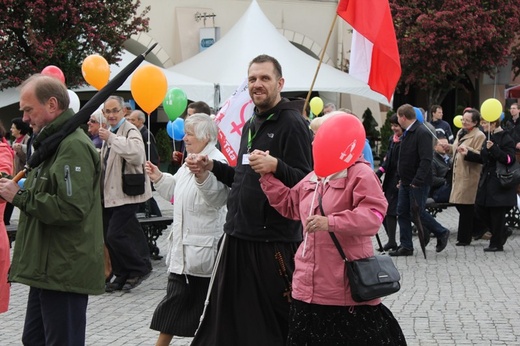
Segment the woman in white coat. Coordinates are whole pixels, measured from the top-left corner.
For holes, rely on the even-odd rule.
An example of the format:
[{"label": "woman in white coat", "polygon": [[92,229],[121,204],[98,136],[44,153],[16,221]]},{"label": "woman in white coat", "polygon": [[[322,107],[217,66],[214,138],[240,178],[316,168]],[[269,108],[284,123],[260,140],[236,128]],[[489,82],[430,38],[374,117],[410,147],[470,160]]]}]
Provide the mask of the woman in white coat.
[{"label": "woman in white coat", "polygon": [[[196,176],[183,164],[175,175],[163,173],[152,163],[147,162],[146,171],[159,194],[168,201],[174,198],[174,207],[173,224],[169,238],[169,251],[166,259],[169,273],[166,297],[158,304],[154,313],[150,328],[161,332],[156,345],[169,345],[174,335],[188,337],[193,335],[197,329],[217,252],[217,244],[223,232],[226,210],[226,204],[229,188],[217,180],[213,174],[208,172]],[[223,154],[216,148],[217,128],[214,122],[208,115],[199,113],[191,116],[185,120],[185,133],[184,140],[188,154],[199,154],[206,155],[211,159],[227,163]]]}]

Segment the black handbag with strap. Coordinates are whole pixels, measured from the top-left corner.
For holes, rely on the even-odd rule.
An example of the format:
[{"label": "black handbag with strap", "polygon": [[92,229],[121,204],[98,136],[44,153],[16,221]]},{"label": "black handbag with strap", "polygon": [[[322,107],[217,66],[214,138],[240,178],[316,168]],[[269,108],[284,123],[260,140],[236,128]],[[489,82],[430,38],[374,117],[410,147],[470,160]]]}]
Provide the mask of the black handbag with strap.
[{"label": "black handbag with strap", "polygon": [[[348,260],[334,232],[328,232],[345,264],[345,276],[349,278],[349,283],[353,300],[357,302],[363,302],[390,295],[400,290],[400,275],[391,258],[385,255],[378,255],[352,261]],[[319,196],[319,207],[322,215],[325,216],[322,205],[321,196]]]},{"label": "black handbag with strap", "polygon": [[520,184],[520,164],[516,161],[511,165],[506,165],[501,163],[497,161],[496,164],[496,174],[500,182],[501,186],[507,188],[511,187],[515,187]]},{"label": "black handbag with strap", "polygon": [[[142,166],[143,170],[143,173],[125,173],[126,160],[123,157],[122,170],[122,189],[125,194],[129,196],[134,196],[141,195],[145,193],[145,181],[144,169],[145,171],[144,165]],[[128,133],[134,129],[129,129],[126,136],[128,139]]]}]

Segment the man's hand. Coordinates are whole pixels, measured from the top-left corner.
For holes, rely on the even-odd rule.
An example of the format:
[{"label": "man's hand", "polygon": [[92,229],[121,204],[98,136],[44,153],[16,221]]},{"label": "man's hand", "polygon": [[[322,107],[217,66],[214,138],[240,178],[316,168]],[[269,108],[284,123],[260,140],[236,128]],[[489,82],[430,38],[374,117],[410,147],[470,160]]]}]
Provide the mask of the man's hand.
[{"label": "man's hand", "polygon": [[275,173],[277,167],[278,161],[274,156],[269,155],[269,151],[254,150],[250,155],[249,160],[250,167],[257,173],[258,173],[262,176],[268,173]]},{"label": "man's hand", "polygon": [[105,141],[109,138],[111,131],[107,129],[100,127],[99,132],[99,137],[104,141]]},{"label": "man's hand", "polygon": [[0,178],[0,197],[10,203],[13,201],[14,197],[16,194],[20,189],[20,188],[17,183],[9,179],[2,178],[1,180]]}]

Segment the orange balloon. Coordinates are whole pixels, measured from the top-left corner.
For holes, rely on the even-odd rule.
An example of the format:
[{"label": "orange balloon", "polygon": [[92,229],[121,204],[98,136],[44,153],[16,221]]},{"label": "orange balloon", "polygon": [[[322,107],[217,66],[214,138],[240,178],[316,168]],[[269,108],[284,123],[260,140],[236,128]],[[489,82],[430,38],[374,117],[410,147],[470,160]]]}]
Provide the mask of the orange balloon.
[{"label": "orange balloon", "polygon": [[167,92],[168,83],[165,75],[159,68],[153,65],[146,65],[138,68],[133,75],[131,81],[131,93],[134,99],[137,103],[145,112],[149,114],[161,104]]},{"label": "orange balloon", "polygon": [[103,88],[108,82],[110,75],[110,68],[108,62],[101,56],[97,54],[93,54],[84,59],[82,66],[82,75],[86,82],[94,87],[99,90]]}]

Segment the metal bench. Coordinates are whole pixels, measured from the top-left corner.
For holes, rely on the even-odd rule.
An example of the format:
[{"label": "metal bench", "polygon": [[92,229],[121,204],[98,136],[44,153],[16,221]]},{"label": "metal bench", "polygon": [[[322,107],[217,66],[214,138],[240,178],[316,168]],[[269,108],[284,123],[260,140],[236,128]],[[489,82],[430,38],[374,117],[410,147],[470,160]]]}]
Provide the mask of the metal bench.
[{"label": "metal bench", "polygon": [[[506,213],[506,221],[505,223],[506,227],[520,228],[520,211],[517,206],[516,205]],[[434,217],[439,213],[447,209],[447,208],[455,206],[455,204],[449,203],[437,203],[430,199],[428,199],[425,205],[426,210]]]},{"label": "metal bench", "polygon": [[[138,217],[139,222],[147,240],[147,242],[150,252],[152,258],[156,260],[163,258],[159,254],[160,250],[157,245],[157,239],[161,236],[163,232],[173,221],[173,217],[166,217],[162,216],[160,217]],[[6,226],[10,246],[12,246],[12,242],[14,242],[16,238],[16,234],[18,225],[16,224],[11,224]]]},{"label": "metal bench", "polygon": [[152,259],[157,260],[162,259],[163,256],[159,256],[160,250],[157,245],[157,240],[173,221],[172,217],[159,216],[149,217],[141,217],[137,216],[142,229],[146,237],[151,256]]}]

